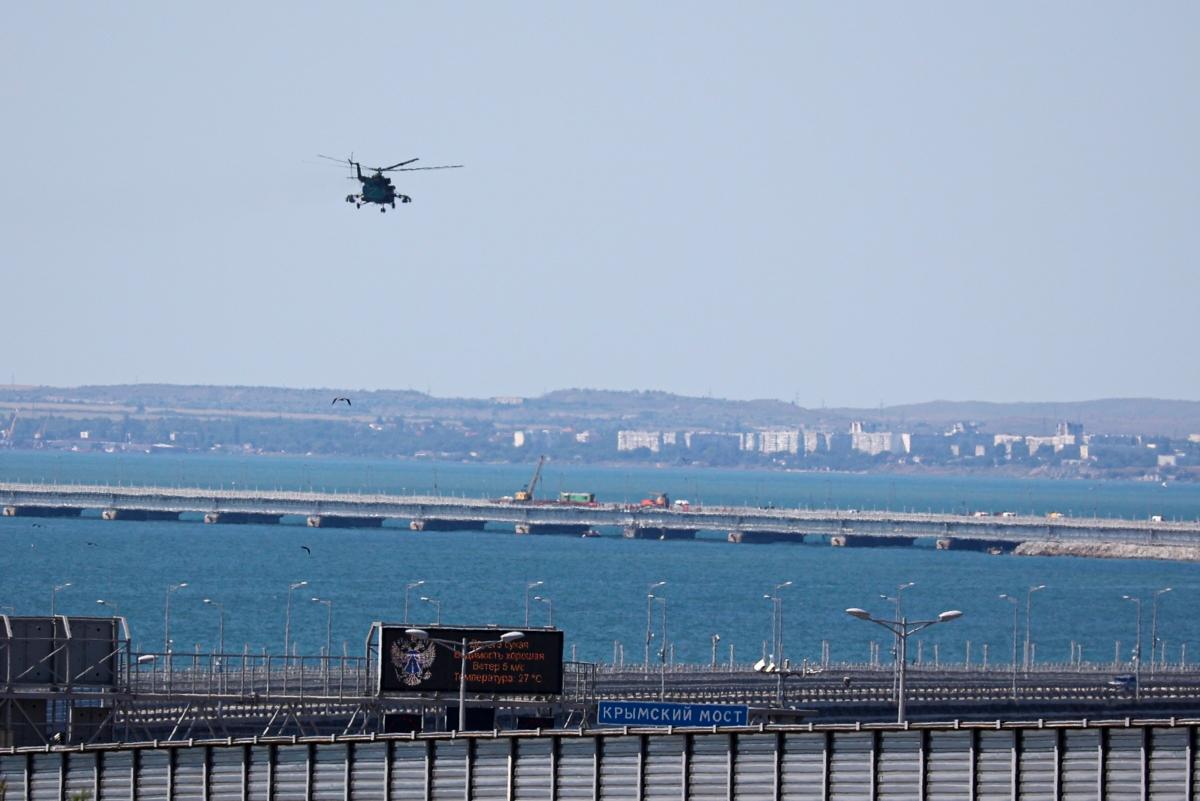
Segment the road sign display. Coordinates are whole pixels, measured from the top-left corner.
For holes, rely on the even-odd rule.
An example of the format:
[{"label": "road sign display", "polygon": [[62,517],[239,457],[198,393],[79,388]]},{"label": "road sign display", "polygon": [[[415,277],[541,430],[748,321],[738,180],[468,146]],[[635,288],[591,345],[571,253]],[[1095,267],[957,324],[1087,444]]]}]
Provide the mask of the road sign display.
[{"label": "road sign display", "polygon": [[597,724],[602,725],[641,726],[748,726],[749,708],[744,705],[696,704],[661,702],[623,701],[600,701],[597,710]]},{"label": "road sign display", "polygon": [[[460,682],[461,646],[452,647],[432,641],[438,639],[459,643],[466,636],[469,650],[484,642],[496,640],[507,630],[439,627],[423,627],[431,639],[422,640],[406,635],[404,626],[383,626],[381,634],[380,691],[386,693],[441,691],[458,691]],[[556,630],[530,630],[521,639],[507,643],[499,643],[467,657],[466,690],[473,693],[516,694],[561,694],[562,688],[563,632]]]}]

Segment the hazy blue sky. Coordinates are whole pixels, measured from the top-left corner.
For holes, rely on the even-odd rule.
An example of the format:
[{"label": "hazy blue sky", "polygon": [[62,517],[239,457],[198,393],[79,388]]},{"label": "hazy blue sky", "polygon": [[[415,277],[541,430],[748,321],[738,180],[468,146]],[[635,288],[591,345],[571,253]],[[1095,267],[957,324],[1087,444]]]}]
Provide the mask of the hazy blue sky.
[{"label": "hazy blue sky", "polygon": [[[139,381],[428,389],[439,395],[533,394],[574,385],[872,406],[937,398],[1003,400],[1151,396],[1200,399],[1200,278],[1200,4],[1189,2],[936,3],[395,3],[5,3],[0,10],[0,265],[0,380],[64,385]],[[410,174],[400,185],[416,202],[386,214],[345,205],[346,172],[314,155],[354,153],[367,163],[465,163],[465,170]]]}]

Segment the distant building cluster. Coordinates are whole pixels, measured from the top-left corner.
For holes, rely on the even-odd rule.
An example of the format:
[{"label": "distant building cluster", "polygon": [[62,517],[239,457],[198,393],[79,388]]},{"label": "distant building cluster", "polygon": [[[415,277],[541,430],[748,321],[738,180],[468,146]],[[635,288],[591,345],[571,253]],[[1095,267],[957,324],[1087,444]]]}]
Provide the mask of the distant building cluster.
[{"label": "distant building cluster", "polygon": [[[485,408],[470,404],[383,414],[362,414],[356,397],[355,414],[272,416],[253,409],[214,416],[210,400],[187,414],[161,407],[149,415],[139,401],[117,408],[93,399],[37,398],[38,404],[71,403],[69,414],[49,409],[12,409],[0,417],[0,448],[50,448],[77,451],[137,451],[162,454],[207,451],[247,453],[326,454],[423,459],[535,462],[539,456],[582,463],[625,462],[706,466],[757,466],[812,470],[896,470],[920,466],[973,470],[1000,469],[1019,474],[1200,481],[1200,433],[1165,435],[1095,433],[1078,421],[1003,417],[1006,422],[989,424],[965,420],[887,420],[809,413],[791,418],[806,424],[780,424],[778,415],[755,408],[752,412],[686,407],[649,410],[639,407],[641,396],[631,396],[617,409],[598,406],[596,397],[585,394],[558,405],[515,397],[490,398]],[[82,416],[75,407],[90,402],[93,410]],[[744,419],[744,414],[757,423],[721,423],[717,421]],[[677,414],[687,424],[671,425]]]},{"label": "distant building cluster", "polygon": [[[894,457],[914,463],[968,460],[1016,461],[1051,458],[1061,462],[1088,462],[1107,457],[1131,456],[1129,449],[1153,451],[1153,465],[1163,468],[1198,463],[1190,448],[1173,449],[1168,439],[1143,437],[1093,436],[1085,433],[1082,423],[1059,421],[1053,434],[983,433],[975,423],[959,422],[940,432],[880,430],[877,424],[855,420],[845,429],[766,428],[749,431],[686,430],[675,431],[623,429],[616,432],[616,452],[627,453],[644,450],[652,454],[667,454],[673,451],[689,452],[758,454],[771,457],[793,457],[859,455],[870,457]],[[1187,437],[1187,445],[1200,444],[1200,434]]]}]

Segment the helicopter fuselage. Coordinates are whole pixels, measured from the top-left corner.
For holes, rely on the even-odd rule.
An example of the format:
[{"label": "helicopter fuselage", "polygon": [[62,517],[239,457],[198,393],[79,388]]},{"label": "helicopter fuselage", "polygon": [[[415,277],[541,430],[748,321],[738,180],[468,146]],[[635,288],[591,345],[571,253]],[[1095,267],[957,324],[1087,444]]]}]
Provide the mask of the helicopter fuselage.
[{"label": "helicopter fuselage", "polygon": [[353,202],[360,206],[366,203],[375,203],[384,206],[390,205],[394,207],[397,200],[403,203],[411,202],[411,198],[396,192],[391,180],[380,173],[364,176],[360,173],[358,177],[362,184],[362,190],[360,195],[351,195],[347,197],[347,202]]}]

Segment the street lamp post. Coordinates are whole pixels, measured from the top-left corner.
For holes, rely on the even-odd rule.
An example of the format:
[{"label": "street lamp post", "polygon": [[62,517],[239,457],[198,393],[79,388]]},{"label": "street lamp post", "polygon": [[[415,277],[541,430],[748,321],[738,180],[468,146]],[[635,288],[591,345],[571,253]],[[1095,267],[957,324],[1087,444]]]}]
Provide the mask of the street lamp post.
[{"label": "street lamp post", "polygon": [[1136,628],[1135,645],[1133,651],[1135,678],[1135,700],[1140,700],[1140,676],[1141,654],[1141,598],[1139,598],[1123,594],[1122,598],[1132,602],[1136,605]]},{"label": "street lamp post", "polygon": [[[880,598],[894,605],[894,619],[899,620],[903,618],[902,603],[902,594],[904,590],[914,587],[916,582],[910,581],[897,585],[895,596],[889,596],[885,594],[880,594]],[[892,649],[893,663],[893,697],[897,692],[899,668],[899,638],[894,636]]]},{"label": "street lamp post", "polygon": [[779,660],[776,651],[778,639],[778,599],[771,594],[764,594],[762,598],[771,602],[771,628],[769,652],[767,655],[770,657],[771,664],[778,664]]},{"label": "street lamp post", "polygon": [[650,646],[652,638],[652,606],[654,595],[654,590],[666,584],[666,581],[660,581],[649,585],[647,592],[647,607],[645,641],[644,670],[648,672],[650,661]]},{"label": "street lamp post", "polygon": [[53,585],[51,597],[51,602],[50,613],[51,618],[54,618],[56,613],[56,593],[73,585],[72,582],[66,582],[59,585]]},{"label": "street lamp post", "polygon": [[1159,596],[1172,591],[1172,587],[1167,587],[1155,591],[1152,596],[1152,609],[1151,636],[1152,646],[1150,664],[1150,672],[1153,677],[1157,664],[1156,655],[1158,647],[1157,628],[1157,616],[1158,600]]},{"label": "street lamp post", "polygon": [[165,597],[164,614],[164,654],[169,654],[171,649],[170,646],[171,641],[170,634],[170,599],[173,592],[188,586],[188,582],[180,582],[180,583],[169,585],[166,591]]},{"label": "street lamp post", "polygon": [[411,590],[419,587],[425,584],[425,580],[419,580],[419,581],[407,583],[405,589],[404,622],[407,625],[409,621],[409,594]]},{"label": "street lamp post", "polygon": [[857,608],[847,608],[846,612],[853,617],[877,624],[893,632],[899,640],[899,664],[898,723],[905,723],[906,710],[907,640],[909,636],[933,625],[950,621],[962,616],[962,611],[950,610],[940,613],[936,619],[909,622],[906,617],[898,620],[887,620],[875,618],[863,609]]},{"label": "street lamp post", "polygon": [[325,651],[326,665],[329,659],[332,655],[331,651],[332,611],[333,600],[314,597],[310,600],[315,603],[324,604],[327,608],[327,638]]},{"label": "street lamp post", "polygon": [[660,701],[665,700],[665,677],[669,643],[667,624],[667,599],[662,597],[656,597],[655,600],[661,603],[661,630],[662,634],[661,638],[659,651],[660,663]]},{"label": "street lamp post", "polygon": [[714,633],[711,637],[712,652],[710,669],[715,671],[717,664],[717,646],[721,639],[719,634]]},{"label": "street lamp post", "polygon": [[1045,589],[1047,585],[1043,585],[1032,586],[1028,589],[1026,603],[1026,625],[1023,656],[1023,671],[1027,674],[1031,666],[1031,605],[1033,593]]},{"label": "street lamp post", "polygon": [[784,638],[783,633],[783,613],[782,598],[779,593],[781,589],[791,586],[793,582],[791,580],[775,585],[771,594],[763,596],[772,601],[772,649],[776,664],[780,665],[784,662],[783,649]]},{"label": "street lamp post", "polygon": [[465,635],[460,641],[431,637],[427,631],[413,628],[405,630],[406,635],[419,640],[427,640],[451,649],[452,654],[456,648],[461,655],[460,670],[459,705],[458,732],[464,731],[466,727],[466,714],[465,709],[467,674],[467,658],[499,644],[512,642],[526,637],[523,632],[511,631],[500,635],[499,639],[481,642],[477,642],[475,648],[470,648],[469,639]]},{"label": "street lamp post", "polygon": [[102,599],[98,599],[96,603],[99,605],[107,606],[112,608],[114,617],[120,617],[119,606],[117,603],[109,601]]},{"label": "street lamp post", "polygon": [[1012,696],[1014,700],[1017,698],[1017,619],[1019,604],[1019,600],[1008,594],[1001,594],[998,597],[1011,603],[1013,616],[1012,625],[1012,648],[1011,661],[1012,683]]},{"label": "street lamp post", "polygon": [[290,620],[292,601],[292,594],[295,589],[307,586],[308,581],[297,581],[289,584],[287,598],[285,621],[284,658],[284,665],[287,666],[290,656]]},{"label": "street lamp post", "polygon": [[203,599],[203,604],[214,606],[218,609],[219,616],[218,637],[218,656],[223,658],[224,650],[224,616],[223,603],[207,598]]},{"label": "street lamp post", "polygon": [[554,625],[553,612],[553,601],[548,597],[539,595],[534,597],[534,600],[548,605],[548,626],[552,629]]},{"label": "street lamp post", "polygon": [[435,624],[440,626],[442,622],[442,610],[440,601],[431,597],[425,596],[420,596],[421,601],[429,604],[435,608],[436,612],[436,619]]},{"label": "street lamp post", "polygon": [[543,585],[544,581],[536,581],[532,582],[526,582],[524,593],[525,619],[525,626],[528,628],[530,624],[530,590]]}]

